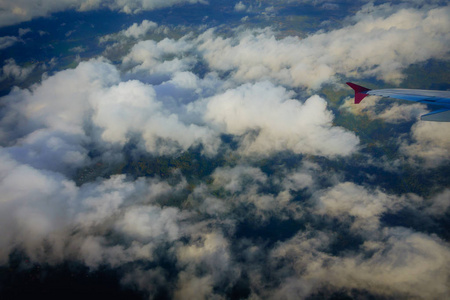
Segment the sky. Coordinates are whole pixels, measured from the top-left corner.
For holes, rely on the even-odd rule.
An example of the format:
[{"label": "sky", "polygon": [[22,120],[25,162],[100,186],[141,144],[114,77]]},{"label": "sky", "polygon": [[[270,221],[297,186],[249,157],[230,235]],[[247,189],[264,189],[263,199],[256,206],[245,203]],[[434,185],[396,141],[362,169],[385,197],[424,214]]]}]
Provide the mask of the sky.
[{"label": "sky", "polygon": [[431,110],[427,105],[369,97],[354,106],[352,90],[344,84],[347,80],[373,88],[395,87],[449,90],[450,7],[446,1],[307,1],[87,0],[5,1],[0,4],[0,296],[22,298],[41,294],[51,298],[106,295],[116,299],[441,299],[450,293],[450,124],[420,121],[420,116]]}]

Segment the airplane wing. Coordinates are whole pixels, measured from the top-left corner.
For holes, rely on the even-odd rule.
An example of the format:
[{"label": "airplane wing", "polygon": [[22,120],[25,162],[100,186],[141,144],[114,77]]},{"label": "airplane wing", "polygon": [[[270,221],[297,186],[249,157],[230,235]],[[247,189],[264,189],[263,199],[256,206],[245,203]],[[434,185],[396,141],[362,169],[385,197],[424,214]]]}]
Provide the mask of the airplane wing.
[{"label": "airplane wing", "polygon": [[360,103],[366,96],[373,95],[411,101],[438,106],[441,108],[432,112],[421,116],[421,120],[443,122],[450,122],[450,91],[421,90],[415,89],[384,89],[372,90],[355,84],[350,82],[346,82],[355,92],[355,104]]}]

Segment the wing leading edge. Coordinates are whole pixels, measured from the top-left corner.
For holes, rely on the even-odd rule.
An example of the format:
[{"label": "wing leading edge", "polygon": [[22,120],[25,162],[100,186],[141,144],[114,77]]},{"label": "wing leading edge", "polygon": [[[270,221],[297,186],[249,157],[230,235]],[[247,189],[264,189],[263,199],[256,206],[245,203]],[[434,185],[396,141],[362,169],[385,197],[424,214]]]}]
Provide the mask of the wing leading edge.
[{"label": "wing leading edge", "polygon": [[450,122],[450,91],[421,90],[415,89],[384,89],[372,90],[347,81],[347,83],[355,92],[355,104],[359,103],[366,97],[370,95],[393,98],[417,102],[427,104],[439,106],[442,108],[429,113],[421,116],[421,120],[441,122]]}]

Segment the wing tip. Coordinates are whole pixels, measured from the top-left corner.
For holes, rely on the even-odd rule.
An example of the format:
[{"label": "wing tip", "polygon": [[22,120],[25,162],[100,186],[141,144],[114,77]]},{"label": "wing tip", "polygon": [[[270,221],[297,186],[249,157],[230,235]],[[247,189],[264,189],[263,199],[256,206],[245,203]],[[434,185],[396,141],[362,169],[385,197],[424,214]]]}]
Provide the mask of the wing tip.
[{"label": "wing tip", "polygon": [[350,86],[355,92],[355,97],[354,102],[355,104],[359,104],[366,96],[368,96],[367,92],[371,90],[369,89],[364,87],[353,83],[351,82],[346,82],[346,84]]},{"label": "wing tip", "polygon": [[420,119],[423,121],[445,122],[450,122],[450,109],[441,109],[439,110],[433,111],[427,114],[421,116]]}]

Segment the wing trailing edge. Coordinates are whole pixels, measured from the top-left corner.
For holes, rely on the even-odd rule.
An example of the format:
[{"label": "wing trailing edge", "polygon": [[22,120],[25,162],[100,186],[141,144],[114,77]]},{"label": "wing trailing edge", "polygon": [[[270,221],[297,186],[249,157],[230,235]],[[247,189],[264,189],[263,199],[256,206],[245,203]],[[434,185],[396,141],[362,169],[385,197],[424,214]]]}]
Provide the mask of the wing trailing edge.
[{"label": "wing trailing edge", "polygon": [[355,92],[355,98],[354,103],[359,104],[363,99],[369,95],[372,95],[412,101],[424,104],[436,106],[440,106],[441,108],[425,115],[421,116],[421,120],[427,121],[444,122],[450,122],[450,91],[421,90],[417,89],[382,89],[372,90],[350,82],[346,82]]},{"label": "wing trailing edge", "polygon": [[450,122],[450,110],[448,109],[443,109],[439,110],[433,111],[432,112],[421,116],[421,120],[425,121],[444,122]]}]

